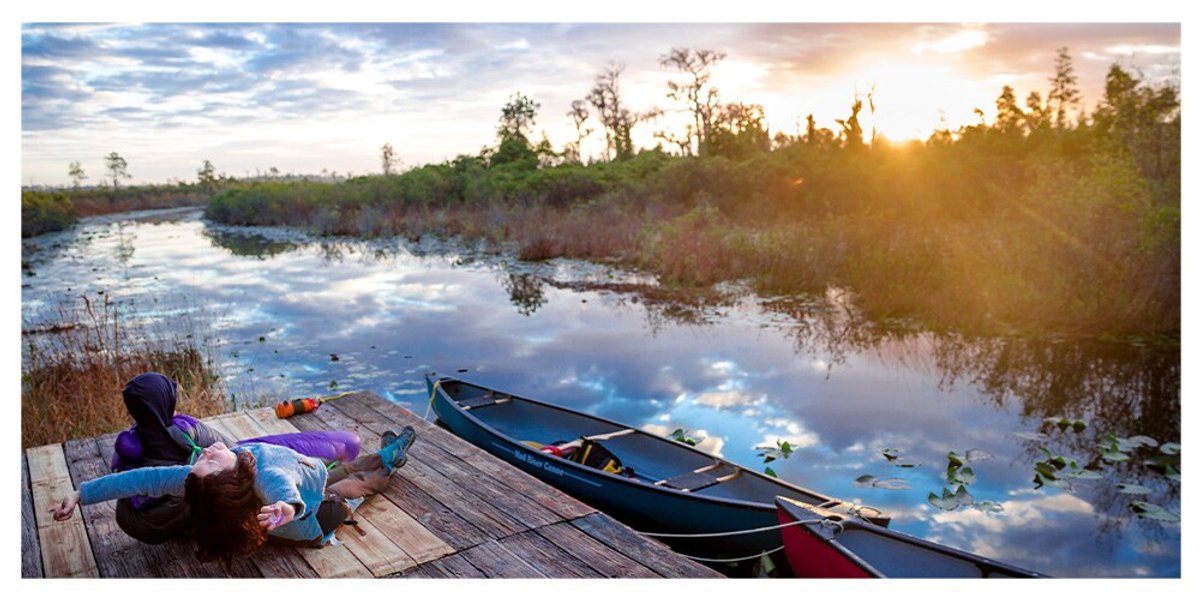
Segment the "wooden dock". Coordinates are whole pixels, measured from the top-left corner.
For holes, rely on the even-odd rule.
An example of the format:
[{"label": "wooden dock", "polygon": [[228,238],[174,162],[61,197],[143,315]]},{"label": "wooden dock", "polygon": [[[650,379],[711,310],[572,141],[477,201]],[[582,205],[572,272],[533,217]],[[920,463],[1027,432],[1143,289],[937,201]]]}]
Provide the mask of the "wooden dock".
[{"label": "wooden dock", "polygon": [[270,578],[408,577],[437,578],[693,578],[721,577],[716,571],[677,555],[660,542],[645,538],[629,528],[396,405],[370,393],[358,393],[325,403],[317,412],[280,420],[267,408],[217,416],[203,420],[235,440],[270,434],[323,429],[351,430],[361,435],[363,453],[377,451],[381,433],[411,424],[419,434],[406,465],[394,474],[387,489],[360,506],[358,520],[364,536],[345,526],[337,534],[343,544],[316,549],[270,545],[227,569],[218,563],[198,563],[188,542],[180,540],[158,545],[146,545],[124,534],[115,523],[115,501],[79,507],[74,518],[56,523],[47,510],[80,482],[108,473],[116,433],[28,449],[22,454],[22,577],[163,578],[175,577]]}]

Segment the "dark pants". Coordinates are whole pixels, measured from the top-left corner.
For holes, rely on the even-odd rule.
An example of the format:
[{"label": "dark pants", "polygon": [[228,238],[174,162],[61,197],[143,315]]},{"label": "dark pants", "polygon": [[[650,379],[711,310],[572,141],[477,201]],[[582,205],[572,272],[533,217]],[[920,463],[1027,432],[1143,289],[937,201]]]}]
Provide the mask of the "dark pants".
[{"label": "dark pants", "polygon": [[135,539],[148,544],[159,544],[183,534],[186,530],[189,514],[188,507],[180,496],[164,496],[136,509],[128,498],[121,498],[116,502],[115,518],[118,525],[122,530]]}]

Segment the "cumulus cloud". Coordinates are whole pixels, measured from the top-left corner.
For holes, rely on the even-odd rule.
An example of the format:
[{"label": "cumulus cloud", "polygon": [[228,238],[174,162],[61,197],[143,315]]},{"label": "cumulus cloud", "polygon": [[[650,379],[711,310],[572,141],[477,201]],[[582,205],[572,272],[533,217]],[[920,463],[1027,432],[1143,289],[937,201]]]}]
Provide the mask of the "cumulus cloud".
[{"label": "cumulus cloud", "polygon": [[[694,446],[699,450],[719,457],[723,456],[722,452],[725,445],[725,439],[718,437],[713,437],[704,429],[697,430],[689,430],[689,435],[694,438],[702,440]],[[671,437],[671,434],[680,427],[665,426],[653,423],[649,423],[641,426],[640,428],[650,433],[664,437]]]}]

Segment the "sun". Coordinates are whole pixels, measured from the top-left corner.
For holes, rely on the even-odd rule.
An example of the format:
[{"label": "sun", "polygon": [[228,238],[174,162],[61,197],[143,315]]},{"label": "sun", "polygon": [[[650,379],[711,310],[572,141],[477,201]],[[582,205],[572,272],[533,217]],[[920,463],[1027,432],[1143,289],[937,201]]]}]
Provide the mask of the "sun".
[{"label": "sun", "polygon": [[880,135],[895,141],[927,138],[938,128],[947,127],[951,130],[977,122],[976,107],[988,114],[998,90],[987,90],[985,84],[960,72],[953,65],[890,62],[865,66],[853,76],[859,84],[864,107],[859,120],[867,134],[874,128]]}]

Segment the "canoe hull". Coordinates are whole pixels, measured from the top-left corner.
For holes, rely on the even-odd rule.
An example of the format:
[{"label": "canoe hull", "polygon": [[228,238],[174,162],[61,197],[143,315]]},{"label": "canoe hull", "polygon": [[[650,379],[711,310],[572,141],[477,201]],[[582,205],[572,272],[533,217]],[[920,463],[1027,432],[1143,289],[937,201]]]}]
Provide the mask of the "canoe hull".
[{"label": "canoe hull", "polygon": [[[455,434],[537,478],[645,533],[704,534],[772,527],[778,524],[776,508],[768,503],[727,500],[650,485],[638,480],[606,473],[535,450],[521,441],[505,435],[460,408],[443,389],[435,389],[433,377],[426,377],[434,410],[447,428]],[[783,542],[777,529],[771,531],[716,538],[691,538],[655,537],[683,554],[704,558],[722,558],[751,557],[780,548]],[[813,494],[807,497],[816,502],[830,500]]]}]

